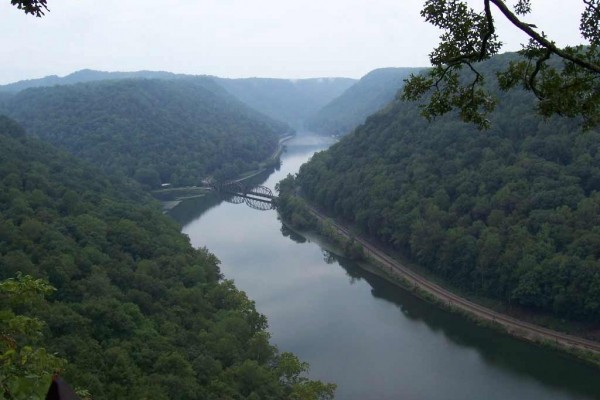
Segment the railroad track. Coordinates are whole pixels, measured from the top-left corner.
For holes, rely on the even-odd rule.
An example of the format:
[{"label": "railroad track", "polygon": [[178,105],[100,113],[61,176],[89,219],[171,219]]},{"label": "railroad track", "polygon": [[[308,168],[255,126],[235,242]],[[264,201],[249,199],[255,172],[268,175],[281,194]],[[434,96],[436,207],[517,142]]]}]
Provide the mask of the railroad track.
[{"label": "railroad track", "polygon": [[[362,238],[355,235],[346,227],[333,220],[329,219],[336,230],[343,235],[360,243],[367,252],[368,257],[379,262],[390,272],[401,276],[417,287],[435,296],[438,300],[445,301],[451,307],[463,310],[483,319],[500,324],[506,328],[509,334],[529,340],[541,339],[551,341],[556,344],[594,352],[600,354],[600,343],[582,338],[566,334],[523,321],[497,312],[461,297],[436,284],[429,281],[424,277],[404,266],[378,246]],[[314,207],[308,206],[310,211],[319,219],[327,218],[323,213]]]}]

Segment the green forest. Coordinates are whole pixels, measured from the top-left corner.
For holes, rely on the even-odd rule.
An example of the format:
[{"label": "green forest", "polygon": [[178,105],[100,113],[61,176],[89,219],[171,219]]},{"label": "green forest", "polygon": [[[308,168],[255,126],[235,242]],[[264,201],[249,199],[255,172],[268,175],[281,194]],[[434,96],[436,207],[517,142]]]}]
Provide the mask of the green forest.
[{"label": "green forest", "polygon": [[83,69],[69,74],[62,77],[55,75],[51,75],[40,78],[23,80],[3,85],[0,85],[0,93],[16,93],[26,89],[40,87],[50,87],[58,85],[69,85],[73,84],[107,80],[113,80],[142,78],[147,79],[164,79],[189,78],[193,75],[174,74],[170,72],[162,71],[109,72],[87,69]]},{"label": "green forest", "polygon": [[[84,389],[95,399],[323,399],[332,398],[334,386],[306,379],[303,374],[308,366],[289,353],[280,353],[270,344],[266,318],[257,312],[252,301],[221,275],[217,258],[206,249],[194,249],[176,223],[161,213],[157,204],[129,180],[103,173],[99,169],[28,136],[18,124],[5,117],[0,117],[0,320],[2,324],[0,389],[6,398],[43,398],[45,365],[61,365],[66,362],[62,375],[74,387]],[[33,295],[47,292],[46,301]]]},{"label": "green forest", "polygon": [[118,173],[133,178],[149,188],[155,188],[164,183],[180,186],[199,185],[205,177],[224,180],[257,168],[259,163],[270,157],[276,148],[279,137],[291,129],[284,124],[273,120],[249,108],[229,94],[210,78],[197,77],[168,80],[126,79],[27,89],[10,96],[4,95],[4,112],[20,123],[29,133],[70,152],[112,174]]},{"label": "green forest", "polygon": [[[295,129],[303,129],[305,121],[311,117],[327,104],[341,95],[357,81],[353,78],[319,78],[297,79],[253,78],[224,78],[206,75],[189,75],[158,71],[112,72],[99,71],[86,69],[78,71],[62,77],[53,75],[42,78],[19,81],[10,84],[0,85],[0,104],[7,95],[14,94],[29,88],[51,87],[58,85],[69,85],[99,81],[132,79],[195,80],[203,86],[208,87],[218,93],[225,91],[255,110],[274,119],[288,124]],[[392,91],[381,86],[390,93],[383,104],[388,102],[394,95],[397,87],[392,87]],[[377,111],[375,107],[371,112]]]},{"label": "green forest", "polygon": [[[542,119],[535,111],[533,94],[517,90],[502,92],[496,89],[494,94],[499,98],[497,110],[490,117],[490,129],[481,131],[472,125],[463,123],[452,113],[429,122],[420,116],[418,104],[396,100],[328,150],[317,154],[300,171],[295,181],[309,200],[325,208],[334,216],[355,224],[359,230],[404,253],[412,260],[453,284],[469,292],[499,299],[505,302],[575,320],[600,321],[600,133],[595,130],[581,131],[581,120],[556,117]],[[506,65],[514,56],[507,54],[482,63],[480,71],[488,76]]]},{"label": "green forest", "polygon": [[418,73],[421,68],[381,68],[372,71],[367,74],[338,97],[334,99],[309,118],[306,122],[306,127],[312,131],[330,135],[343,135],[348,133],[357,126],[363,123],[368,116],[378,111],[392,101],[398,91],[404,84],[404,79],[408,78],[411,73]]}]

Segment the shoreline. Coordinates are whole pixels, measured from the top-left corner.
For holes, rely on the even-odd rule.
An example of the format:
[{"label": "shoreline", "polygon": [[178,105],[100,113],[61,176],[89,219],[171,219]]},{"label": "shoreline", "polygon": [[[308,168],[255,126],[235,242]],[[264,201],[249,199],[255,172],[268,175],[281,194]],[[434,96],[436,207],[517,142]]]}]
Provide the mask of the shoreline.
[{"label": "shoreline", "polygon": [[[353,240],[364,248],[364,262],[359,262],[360,267],[412,292],[417,296],[444,309],[461,314],[477,322],[506,333],[516,338],[565,352],[579,359],[600,368],[600,342],[598,342],[546,328],[493,310],[469,300],[429,280],[425,277],[404,265],[385,250],[376,244],[361,236],[353,234],[348,227],[333,219],[328,217],[312,206],[305,202],[308,211],[320,221],[327,220],[344,239]],[[316,236],[321,237],[319,233],[315,232]]]},{"label": "shoreline", "polygon": [[[173,187],[151,191],[150,194],[162,204],[163,212],[167,212],[178,206],[184,200],[195,198],[202,197],[211,192],[207,186],[183,186],[181,187]],[[273,162],[279,158],[285,149],[285,143],[297,136],[295,133],[294,134],[288,135],[279,139],[277,147],[273,154],[260,164],[266,164],[258,169],[259,170],[248,171],[240,175],[235,179],[230,182],[242,182],[252,178],[264,172],[269,168],[269,164]],[[157,198],[154,194],[161,193],[172,193],[179,191],[199,191],[199,193],[181,197],[176,197],[172,200],[162,200]]]},{"label": "shoreline", "polygon": [[276,149],[271,156],[262,162],[266,164],[265,166],[261,167],[257,170],[253,171],[249,171],[235,179],[230,181],[231,182],[239,183],[252,178],[264,172],[269,168],[269,164],[277,160],[281,155],[285,147],[284,144],[288,141],[296,137],[295,133],[294,135],[289,135],[279,139],[278,144]]}]

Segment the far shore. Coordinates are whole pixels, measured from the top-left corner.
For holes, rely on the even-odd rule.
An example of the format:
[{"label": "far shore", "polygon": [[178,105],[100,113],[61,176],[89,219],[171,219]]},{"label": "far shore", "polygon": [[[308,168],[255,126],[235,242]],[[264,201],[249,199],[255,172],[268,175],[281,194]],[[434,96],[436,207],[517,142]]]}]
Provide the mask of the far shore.
[{"label": "far shore", "polygon": [[[206,186],[183,186],[179,187],[165,187],[151,191],[152,195],[161,194],[183,193],[181,196],[177,196],[171,200],[161,200],[163,211],[167,212],[179,205],[182,201],[195,198],[202,197],[211,192],[210,188]],[[268,158],[261,163],[261,167],[257,170],[247,171],[240,175],[230,182],[243,182],[252,178],[266,171],[272,163],[280,157],[285,148],[285,143],[294,138],[297,134],[291,134],[279,139],[276,150]]]},{"label": "far shore", "polygon": [[418,296],[451,311],[461,313],[479,322],[523,340],[564,351],[582,360],[600,367],[600,342],[564,333],[521,320],[473,302],[433,282],[407,266],[385,250],[365,237],[358,235],[349,228],[338,221],[328,217],[316,208],[306,203],[308,209],[318,220],[327,220],[343,238],[354,240],[363,247],[366,261],[358,263],[361,267],[413,292]]}]

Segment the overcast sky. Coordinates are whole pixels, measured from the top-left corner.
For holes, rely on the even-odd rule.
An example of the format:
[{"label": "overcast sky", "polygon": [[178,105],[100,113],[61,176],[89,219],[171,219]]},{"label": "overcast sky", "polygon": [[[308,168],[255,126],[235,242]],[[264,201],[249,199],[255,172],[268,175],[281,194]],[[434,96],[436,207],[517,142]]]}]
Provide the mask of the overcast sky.
[{"label": "overcast sky", "polygon": [[[111,71],[158,70],[194,74],[208,74],[226,77],[252,77],[300,78],[339,76],[358,78],[375,68],[397,66],[429,66],[427,54],[434,48],[439,33],[418,15],[424,0],[48,0],[50,12],[40,19],[27,15],[11,5],[9,0],[0,0],[0,84],[54,74],[62,76],[83,68]],[[527,17],[561,45],[581,42],[578,32],[579,16],[582,9],[582,0],[534,0],[534,14]],[[507,50],[517,50],[525,40],[512,29],[499,27]],[[471,0],[472,5],[483,2]]]}]

